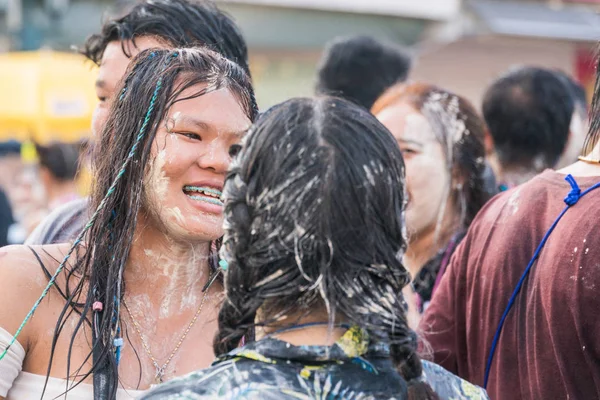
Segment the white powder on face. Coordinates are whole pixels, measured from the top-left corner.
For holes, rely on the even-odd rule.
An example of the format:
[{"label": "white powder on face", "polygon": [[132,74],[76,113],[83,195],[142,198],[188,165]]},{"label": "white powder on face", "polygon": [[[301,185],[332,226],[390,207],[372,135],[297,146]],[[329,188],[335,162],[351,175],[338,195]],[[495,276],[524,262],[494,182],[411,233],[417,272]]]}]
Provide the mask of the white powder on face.
[{"label": "white powder on face", "polygon": [[172,207],[174,208],[170,208],[166,209],[167,215],[172,219],[174,219],[177,223],[181,225],[185,224],[185,219],[179,207]]},{"label": "white powder on face", "polygon": [[146,185],[149,195],[155,196],[158,201],[162,201],[166,196],[169,184],[169,178],[167,178],[164,169],[166,161],[166,151],[163,149],[158,153],[153,162],[149,173],[146,179]]},{"label": "white powder on face", "polygon": [[431,139],[427,137],[428,135],[433,139],[431,127],[426,118],[422,115],[418,113],[412,113],[405,116],[404,129],[404,138],[412,138]]}]

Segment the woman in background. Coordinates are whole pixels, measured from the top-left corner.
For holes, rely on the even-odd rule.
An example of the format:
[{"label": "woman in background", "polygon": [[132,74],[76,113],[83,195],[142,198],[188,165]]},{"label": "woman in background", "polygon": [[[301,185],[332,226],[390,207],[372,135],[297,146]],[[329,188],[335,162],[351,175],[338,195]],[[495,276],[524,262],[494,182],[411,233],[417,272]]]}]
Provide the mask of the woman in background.
[{"label": "woman in background", "polygon": [[[270,110],[253,127],[228,173],[224,190],[225,208],[223,260],[220,264],[225,271],[226,298],[219,314],[219,330],[214,342],[214,350],[219,356],[212,367],[156,388],[144,399],[231,399],[413,399],[487,399],[484,391],[419,358],[417,351],[417,337],[407,324],[402,289],[411,279],[401,260],[405,247],[404,211],[405,197],[403,161],[397,145],[387,129],[364,109],[343,100],[321,98],[290,100]],[[254,331],[257,340],[238,348],[242,338]]]},{"label": "woman in background", "polygon": [[384,93],[374,105],[371,111],[394,135],[401,151],[406,165],[406,185],[408,197],[406,220],[408,235],[408,247],[404,256],[404,263],[411,273],[413,294],[408,287],[405,294],[409,300],[411,326],[416,327],[421,315],[432,296],[454,250],[465,234],[471,222],[478,211],[492,195],[486,187],[484,180],[485,165],[484,156],[484,123],[468,101],[448,91],[427,84],[397,84]]}]

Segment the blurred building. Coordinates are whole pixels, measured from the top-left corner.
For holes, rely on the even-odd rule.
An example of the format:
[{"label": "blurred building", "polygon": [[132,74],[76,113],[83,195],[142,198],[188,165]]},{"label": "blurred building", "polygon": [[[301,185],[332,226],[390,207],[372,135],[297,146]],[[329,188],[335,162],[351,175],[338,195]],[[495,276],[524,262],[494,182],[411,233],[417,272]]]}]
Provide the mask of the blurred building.
[{"label": "blurred building", "polygon": [[485,88],[495,77],[512,67],[523,65],[535,65],[562,70],[574,76],[587,87],[589,96],[592,92],[595,75],[595,51],[600,35],[600,17],[596,14],[600,7],[600,0],[531,0],[527,1],[487,0],[464,0],[461,13],[457,18],[441,23],[431,25],[418,46],[418,59],[412,78],[433,82],[464,95],[479,106]]},{"label": "blurred building", "polygon": [[[403,44],[414,50],[416,62],[412,78],[433,82],[465,95],[478,105],[485,86],[500,73],[514,65],[531,64],[562,69],[589,85],[593,78],[592,50],[600,36],[600,22],[595,12],[600,6],[600,0],[315,0],[217,0],[218,5],[230,13],[239,23],[249,43],[252,69],[259,103],[263,108],[290,97],[313,94],[315,68],[325,42],[339,35],[366,34]],[[82,43],[88,35],[98,30],[103,16],[118,13],[128,3],[103,0],[0,0],[0,34],[0,49],[31,49],[46,47],[63,50]]]},{"label": "blurred building", "polygon": [[456,18],[460,13],[460,0],[258,0],[218,0],[219,6],[233,15],[243,30],[251,49],[251,65],[259,103],[263,108],[293,96],[312,94],[315,81],[315,69],[325,43],[336,36],[364,34],[410,46],[416,45],[432,23],[442,23]]},{"label": "blurred building", "polygon": [[485,87],[501,73],[512,67],[530,64],[559,69],[573,75],[591,89],[594,77],[594,48],[600,37],[600,18],[596,14],[600,0],[321,0],[222,0],[219,4],[236,17],[248,39],[251,49],[253,71],[260,103],[265,106],[295,95],[308,95],[312,93],[315,67],[324,43],[337,35],[368,34],[409,46],[413,49],[416,61],[412,79],[432,82],[462,94],[479,106]]}]

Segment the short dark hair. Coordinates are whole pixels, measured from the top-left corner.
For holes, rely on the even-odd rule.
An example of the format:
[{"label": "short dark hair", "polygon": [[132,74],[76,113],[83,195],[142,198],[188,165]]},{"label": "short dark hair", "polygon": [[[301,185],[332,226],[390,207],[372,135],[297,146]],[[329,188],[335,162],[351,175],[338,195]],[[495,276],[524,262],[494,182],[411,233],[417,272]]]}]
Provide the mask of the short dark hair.
[{"label": "short dark hair", "polygon": [[587,117],[589,106],[586,91],[584,87],[571,76],[563,71],[559,70],[554,70],[557,75],[563,82],[566,85],[569,92],[573,98],[576,109],[583,116]]},{"label": "short dark hair", "polygon": [[46,168],[57,181],[73,181],[76,177],[77,173],[79,169],[81,153],[84,147],[84,143],[70,143],[54,142],[47,145],[35,144],[40,166]]},{"label": "short dark hair", "polygon": [[515,166],[539,170],[553,167],[563,152],[568,139],[571,119],[574,111],[574,100],[566,86],[553,71],[534,67],[523,67],[512,71],[496,80],[486,91],[483,103],[483,115],[494,143],[496,153],[502,166]]},{"label": "short dark hair", "polygon": [[397,82],[406,80],[411,66],[411,58],[403,48],[397,45],[380,41],[368,36],[354,36],[337,38],[327,44],[318,68],[318,79],[316,87],[317,94],[332,95],[347,99],[364,107],[370,109],[379,96],[388,88]]},{"label": "short dark hair", "polygon": [[122,41],[131,40],[135,42],[135,38],[145,36],[153,36],[168,43],[174,47],[194,47],[203,46],[207,47],[239,65],[250,75],[248,60],[247,46],[241,32],[231,17],[219,9],[211,1],[201,0],[192,2],[185,0],[146,0],[134,6],[126,15],[105,22],[100,33],[90,36],[87,40],[82,51],[83,55],[98,65],[109,42],[118,40]]}]

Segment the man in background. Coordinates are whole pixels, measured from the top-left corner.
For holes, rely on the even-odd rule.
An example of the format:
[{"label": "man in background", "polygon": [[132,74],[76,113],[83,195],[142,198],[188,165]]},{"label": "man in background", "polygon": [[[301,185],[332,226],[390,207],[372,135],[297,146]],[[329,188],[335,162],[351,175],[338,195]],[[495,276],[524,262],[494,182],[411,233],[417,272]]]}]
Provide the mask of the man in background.
[{"label": "man in background", "polygon": [[570,128],[570,132],[568,140],[564,150],[555,168],[563,168],[577,161],[578,156],[581,155],[582,148],[589,128],[589,118],[588,114],[589,110],[586,93],[584,87],[574,80],[572,77],[561,71],[554,71],[567,87],[574,101],[574,111],[571,119]]},{"label": "man in background", "polygon": [[[472,383],[482,385],[500,321],[505,318],[489,368],[488,395],[496,400],[555,399],[600,399],[600,324],[598,319],[600,278],[600,237],[597,233],[600,215],[600,187],[580,196],[600,182],[600,69],[597,69],[597,79],[592,106],[590,130],[585,142],[582,160],[558,171],[548,170],[521,185],[495,197],[482,208],[455,253],[434,297],[420,324],[423,341],[431,347],[434,361]],[[553,132],[566,142],[568,120],[573,111],[572,100],[564,98],[563,90],[547,75],[532,71],[521,71],[518,80],[533,81],[528,85],[514,86],[512,81],[502,83],[503,92],[515,95],[519,102],[505,105],[518,117],[530,113],[536,114],[531,125],[547,126],[548,132],[533,135],[532,146],[541,141],[540,146],[522,150],[514,156],[538,156],[550,164],[561,155],[559,143],[550,143]],[[505,121],[509,127],[522,126],[526,134],[532,129],[520,122]],[[533,257],[545,237],[546,241],[535,261]],[[560,124],[561,131],[551,130],[550,124]],[[515,103],[523,107],[523,111],[515,111]],[[555,222],[568,204],[568,208],[559,221]],[[543,115],[551,119],[546,122],[539,121]],[[537,94],[522,89],[539,90]],[[539,103],[544,99],[554,105]],[[548,115],[551,109],[559,115]],[[554,231],[547,231],[555,223]],[[523,285],[515,292],[519,282]],[[532,268],[525,274],[529,264]],[[501,152],[509,147],[500,147]]]},{"label": "man in background", "polygon": [[509,72],[495,81],[486,91],[483,102],[483,115],[489,131],[488,141],[489,161],[494,171],[498,182],[504,190],[526,182],[546,169],[555,167],[565,150],[570,134],[571,119],[575,110],[575,104],[570,90],[554,71],[533,67],[524,67]]},{"label": "man in background", "polygon": [[394,44],[383,42],[367,36],[354,36],[337,38],[327,44],[318,67],[318,79],[315,92],[320,95],[331,95],[344,98],[362,106],[369,110],[380,95],[387,89],[396,83],[407,80],[411,65],[411,58],[403,48]]}]

